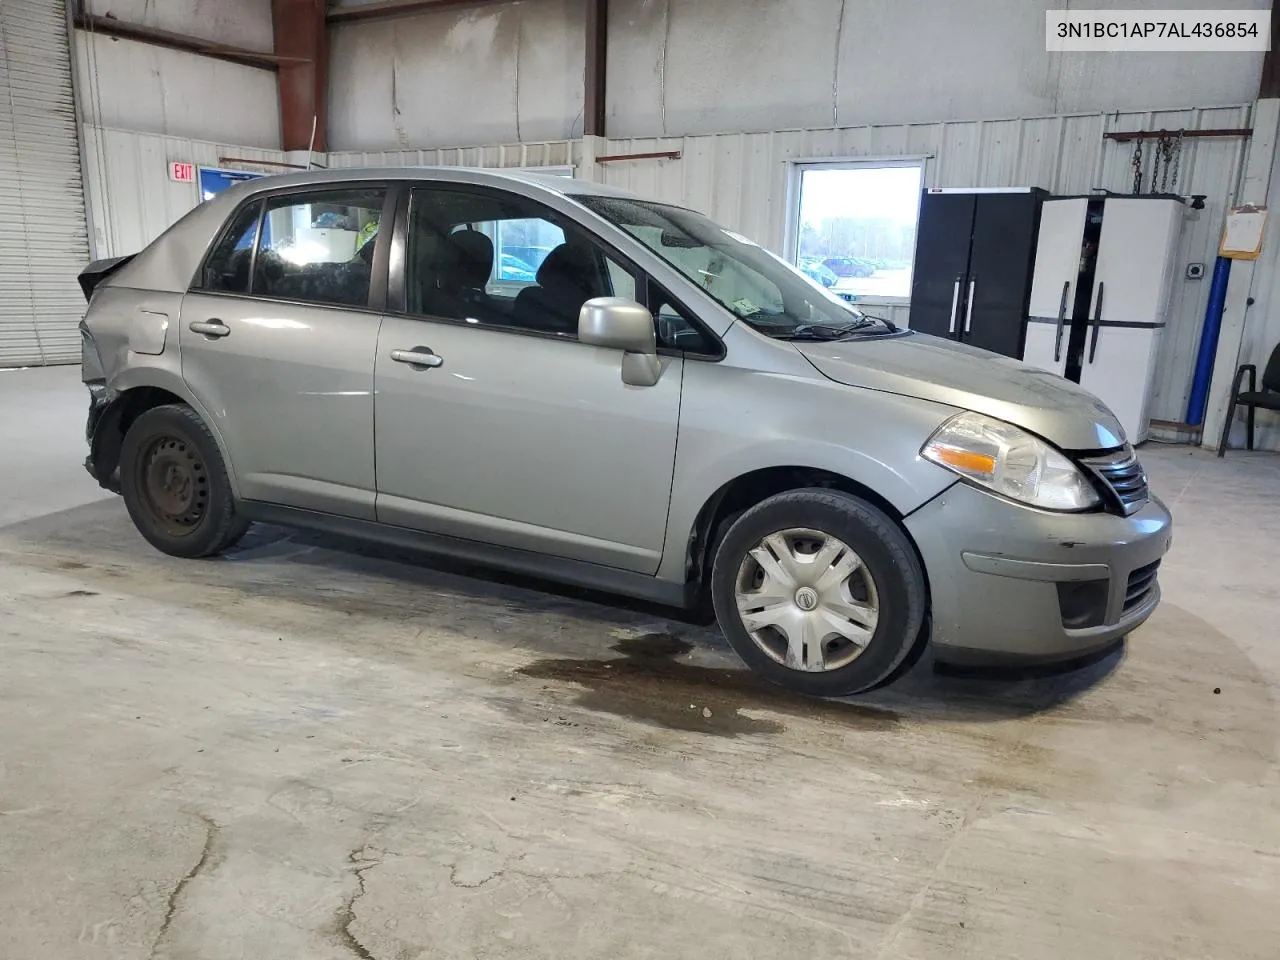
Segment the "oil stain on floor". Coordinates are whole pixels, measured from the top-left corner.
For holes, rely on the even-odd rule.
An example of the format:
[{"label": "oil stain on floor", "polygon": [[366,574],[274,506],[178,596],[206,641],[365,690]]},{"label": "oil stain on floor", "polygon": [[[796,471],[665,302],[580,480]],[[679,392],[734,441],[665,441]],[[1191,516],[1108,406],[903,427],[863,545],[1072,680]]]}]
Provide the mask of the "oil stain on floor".
[{"label": "oil stain on floor", "polygon": [[669,634],[655,633],[622,640],[610,648],[623,655],[613,659],[543,659],[517,669],[515,673],[533,679],[572,683],[584,688],[577,696],[575,705],[672,729],[734,737],[745,734],[777,734],[786,729],[781,721],[746,716],[742,710],[760,710],[804,719],[821,718],[865,729],[885,729],[895,726],[900,718],[892,711],[853,704],[797,696],[766,682],[746,671],[706,667],[683,662],[677,659],[693,650],[691,643]]}]

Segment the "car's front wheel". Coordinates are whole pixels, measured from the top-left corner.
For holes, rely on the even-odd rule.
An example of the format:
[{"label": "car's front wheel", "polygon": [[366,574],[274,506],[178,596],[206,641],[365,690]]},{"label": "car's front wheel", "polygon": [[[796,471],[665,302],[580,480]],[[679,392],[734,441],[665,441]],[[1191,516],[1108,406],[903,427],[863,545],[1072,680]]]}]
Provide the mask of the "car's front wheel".
[{"label": "car's front wheel", "polygon": [[228,474],[214,437],[199,415],[187,406],[174,404],[153,408],[139,415],[126,432],[121,449],[121,493],[136,528],[153,546],[167,554],[187,558],[209,557],[231,547],[247,531],[248,523],[237,515]]},{"label": "car's front wheel", "polygon": [[812,488],[785,492],[763,501],[739,516],[722,536],[714,555],[711,592],[717,618],[732,647],[749,666],[773,682],[812,696],[838,696],[867,691],[891,679],[921,641],[927,602],[924,576],[914,550],[900,526],[872,504],[840,491]]}]

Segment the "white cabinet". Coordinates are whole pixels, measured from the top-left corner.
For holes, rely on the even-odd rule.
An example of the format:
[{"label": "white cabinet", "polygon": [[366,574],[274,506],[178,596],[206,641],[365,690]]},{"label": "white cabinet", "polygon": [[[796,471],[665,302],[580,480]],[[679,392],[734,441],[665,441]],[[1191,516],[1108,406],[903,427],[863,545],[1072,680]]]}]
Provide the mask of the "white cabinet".
[{"label": "white cabinet", "polygon": [[1155,373],[1157,353],[1163,331],[1161,327],[1145,327],[1114,326],[1099,328],[1096,350],[1092,350],[1092,330],[1090,334],[1090,346],[1086,348],[1086,360],[1081,369],[1080,385],[1103,400],[1120,421],[1130,442],[1139,443],[1146,439],[1150,417],[1149,405]]},{"label": "white cabinet", "polygon": [[1043,204],[1024,361],[1076,381],[1104,402],[1118,417],[1130,442],[1139,443],[1147,438],[1156,362],[1168,311],[1184,208],[1179,200],[1160,197],[1112,197],[1051,200]]},{"label": "white cabinet", "polygon": [[1067,337],[1074,314],[1076,287],[1078,283],[1088,204],[1087,197],[1047,201],[1042,204],[1023,361],[1062,376],[1065,372],[1068,346]]}]

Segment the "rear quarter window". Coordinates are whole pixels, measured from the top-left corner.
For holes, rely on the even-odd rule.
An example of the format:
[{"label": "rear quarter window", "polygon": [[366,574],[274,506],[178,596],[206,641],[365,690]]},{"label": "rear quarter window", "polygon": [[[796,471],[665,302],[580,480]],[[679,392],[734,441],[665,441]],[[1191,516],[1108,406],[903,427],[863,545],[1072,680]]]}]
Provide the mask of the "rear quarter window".
[{"label": "rear quarter window", "polygon": [[262,204],[259,200],[240,208],[227,224],[205,262],[197,285],[200,289],[211,292],[247,293],[249,288],[250,271],[256,239]]}]

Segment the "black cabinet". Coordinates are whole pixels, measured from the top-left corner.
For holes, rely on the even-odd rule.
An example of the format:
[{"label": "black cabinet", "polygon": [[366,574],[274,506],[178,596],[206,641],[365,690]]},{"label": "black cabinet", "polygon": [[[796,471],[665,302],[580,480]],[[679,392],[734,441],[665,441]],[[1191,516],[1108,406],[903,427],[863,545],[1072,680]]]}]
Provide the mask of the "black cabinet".
[{"label": "black cabinet", "polygon": [[1041,204],[1048,193],[1038,189],[1007,191],[926,190],[922,197],[913,270],[909,325],[915,331],[958,340],[1014,358],[1022,358]]}]

